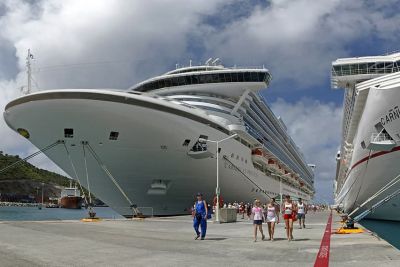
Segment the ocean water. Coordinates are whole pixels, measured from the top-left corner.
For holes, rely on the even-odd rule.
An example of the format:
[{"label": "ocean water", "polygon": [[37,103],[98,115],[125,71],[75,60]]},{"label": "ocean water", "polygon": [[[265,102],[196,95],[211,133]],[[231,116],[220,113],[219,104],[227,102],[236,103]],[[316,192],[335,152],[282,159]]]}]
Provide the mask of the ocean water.
[{"label": "ocean water", "polygon": [[[0,207],[0,221],[30,221],[53,220],[78,220],[87,217],[87,209],[73,209],[51,208],[43,208],[40,210],[36,207]],[[121,219],[125,218],[118,214],[109,207],[95,207],[94,210],[97,214],[98,217],[106,219]]]},{"label": "ocean water", "polygon": [[381,238],[385,240],[398,249],[400,249],[400,222],[389,221],[367,220],[362,220],[360,223],[362,226],[375,233]]}]

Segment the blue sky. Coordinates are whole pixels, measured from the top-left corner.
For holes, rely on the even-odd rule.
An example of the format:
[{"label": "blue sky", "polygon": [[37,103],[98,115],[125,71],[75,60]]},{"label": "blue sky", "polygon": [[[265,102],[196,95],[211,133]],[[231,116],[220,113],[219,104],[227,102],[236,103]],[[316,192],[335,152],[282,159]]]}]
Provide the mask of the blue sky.
[{"label": "blue sky", "polygon": [[[36,58],[34,65],[35,90],[59,88],[126,88],[144,79],[170,70],[176,63],[188,65],[190,58],[195,62],[204,61],[210,57],[220,57],[225,65],[258,66],[264,65],[272,72],[273,79],[270,87],[262,92],[274,112],[283,118],[293,138],[302,150],[309,162],[317,165],[315,182],[317,190],[316,198],[321,201],[332,201],[332,184],[335,173],[335,156],[340,144],[342,98],[343,90],[330,90],[330,63],[336,58],[380,54],[399,49],[400,27],[400,0],[379,1],[341,0],[320,1],[306,0],[274,0],[270,1],[228,0],[197,1],[193,0],[158,0],[140,1],[106,0],[68,1],[45,0],[37,1],[7,0],[0,3],[0,108],[4,108],[6,103],[20,94],[18,89],[25,84],[24,63],[27,49],[31,48]],[[0,149],[9,153],[28,154],[36,148],[12,132],[0,120]],[[42,167],[57,170],[47,158],[38,158],[34,162]],[[74,66],[69,65],[84,62],[104,62],[108,63]],[[45,68],[53,65],[68,65],[63,68]]]}]

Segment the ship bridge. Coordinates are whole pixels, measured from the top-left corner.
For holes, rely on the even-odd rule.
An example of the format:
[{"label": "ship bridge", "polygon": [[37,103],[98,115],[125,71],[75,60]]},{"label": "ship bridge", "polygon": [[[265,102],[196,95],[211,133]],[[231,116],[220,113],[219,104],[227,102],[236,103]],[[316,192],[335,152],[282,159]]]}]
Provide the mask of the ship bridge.
[{"label": "ship bridge", "polygon": [[400,52],[379,56],[358,57],[352,58],[346,58],[338,59],[332,63],[331,80],[332,88],[349,88],[354,87],[357,83],[376,78],[381,76],[400,71]]},{"label": "ship bridge", "polygon": [[246,89],[255,92],[265,88],[269,85],[271,78],[269,71],[263,67],[252,67],[244,68],[238,67],[228,68],[221,65],[215,66],[205,65],[203,66],[193,66],[181,68],[168,72],[162,75],[144,81],[130,88],[130,90],[140,92],[149,92],[162,95],[169,95],[185,93],[216,94],[227,97],[240,97]]}]

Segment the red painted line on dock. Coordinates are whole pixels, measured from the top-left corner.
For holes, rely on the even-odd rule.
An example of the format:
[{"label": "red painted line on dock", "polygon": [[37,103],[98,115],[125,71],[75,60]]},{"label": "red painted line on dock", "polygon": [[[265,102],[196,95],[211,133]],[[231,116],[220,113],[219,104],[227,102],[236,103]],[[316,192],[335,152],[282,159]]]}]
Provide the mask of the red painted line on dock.
[{"label": "red painted line on dock", "polygon": [[329,216],[325,231],[322,239],[321,242],[320,248],[315,261],[314,267],[328,267],[329,265],[330,245],[331,234],[332,216],[332,211]]}]

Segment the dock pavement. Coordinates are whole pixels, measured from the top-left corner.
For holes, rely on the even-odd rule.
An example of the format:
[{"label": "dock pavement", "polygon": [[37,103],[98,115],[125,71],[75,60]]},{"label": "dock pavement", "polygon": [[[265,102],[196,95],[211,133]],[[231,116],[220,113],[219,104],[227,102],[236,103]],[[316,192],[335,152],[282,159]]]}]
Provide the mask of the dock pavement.
[{"label": "dock pavement", "polygon": [[339,216],[333,213],[331,227],[326,227],[330,214],[329,212],[310,212],[306,219],[306,229],[299,229],[295,222],[294,235],[295,240],[291,242],[286,241],[283,222],[277,225],[274,242],[260,240],[255,243],[252,236],[253,226],[250,220],[239,218],[237,223],[218,224],[209,222],[206,240],[194,240],[195,235],[192,226],[192,218],[187,216],[123,220],[103,220],[99,222],[86,223],[79,221],[0,221],[0,266],[159,266],[297,266],[313,266],[319,256],[318,266],[358,266],[400,266],[400,252],[385,241],[367,231],[361,234],[339,235],[333,233],[339,226]]}]

